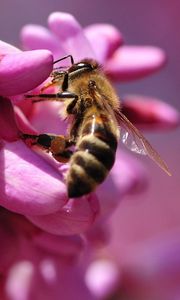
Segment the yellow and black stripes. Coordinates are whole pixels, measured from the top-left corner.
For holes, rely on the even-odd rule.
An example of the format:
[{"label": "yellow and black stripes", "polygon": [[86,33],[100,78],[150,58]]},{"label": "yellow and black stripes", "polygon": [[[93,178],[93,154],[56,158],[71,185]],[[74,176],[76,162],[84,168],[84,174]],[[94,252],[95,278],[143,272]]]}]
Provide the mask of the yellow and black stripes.
[{"label": "yellow and black stripes", "polygon": [[88,152],[87,152],[80,150],[75,153],[70,161],[70,169],[67,175],[68,191],[69,196],[70,198],[75,197],[79,197],[85,194],[92,192],[99,183],[103,182],[108,172],[107,170],[101,162],[97,160],[95,156]]},{"label": "yellow and black stripes", "polygon": [[79,149],[89,153],[94,157],[109,171],[112,167],[114,163],[115,157],[115,152],[116,148],[112,149],[110,145],[109,145],[104,141],[95,136],[91,135],[88,135],[83,138],[82,139],[79,145]]},{"label": "yellow and black stripes", "polygon": [[90,125],[90,121],[89,117],[88,120],[84,125],[81,132],[81,136],[77,143],[77,150],[72,156],[70,162],[70,167],[69,171],[67,175],[67,181],[68,191],[69,197],[79,197],[83,195],[87,194],[91,192],[95,189],[98,184],[103,182],[114,163],[115,159],[115,154],[117,146],[117,137],[111,132],[111,128],[105,125],[101,122],[95,122],[93,116]]}]

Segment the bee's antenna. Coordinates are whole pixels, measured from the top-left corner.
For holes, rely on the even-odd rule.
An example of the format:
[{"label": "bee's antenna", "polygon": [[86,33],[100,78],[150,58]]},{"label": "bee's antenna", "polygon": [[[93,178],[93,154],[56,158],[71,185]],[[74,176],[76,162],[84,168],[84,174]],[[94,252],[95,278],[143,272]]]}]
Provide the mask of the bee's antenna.
[{"label": "bee's antenna", "polygon": [[74,60],[72,55],[68,55],[66,56],[65,56],[53,62],[53,64],[55,64],[67,58],[70,58],[72,66],[74,64]]}]

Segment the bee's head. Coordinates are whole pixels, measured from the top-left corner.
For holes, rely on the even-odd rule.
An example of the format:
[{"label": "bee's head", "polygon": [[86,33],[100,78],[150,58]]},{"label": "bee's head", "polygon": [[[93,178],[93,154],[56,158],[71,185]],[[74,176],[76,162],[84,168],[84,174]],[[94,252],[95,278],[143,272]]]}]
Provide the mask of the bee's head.
[{"label": "bee's head", "polygon": [[72,73],[77,71],[78,73],[78,71],[82,72],[86,71],[89,72],[87,71],[92,71],[98,68],[99,65],[98,64],[96,60],[85,58],[87,59],[84,59],[79,62],[74,64],[69,68],[68,73]]}]

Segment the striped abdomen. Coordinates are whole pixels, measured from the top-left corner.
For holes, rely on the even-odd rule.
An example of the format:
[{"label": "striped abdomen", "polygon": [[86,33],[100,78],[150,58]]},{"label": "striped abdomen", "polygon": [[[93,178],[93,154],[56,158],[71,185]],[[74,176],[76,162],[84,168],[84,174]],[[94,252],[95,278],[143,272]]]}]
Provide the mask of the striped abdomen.
[{"label": "striped abdomen", "polygon": [[117,137],[115,125],[106,115],[102,114],[92,114],[85,117],[80,131],[80,136],[77,143],[77,150],[72,156],[70,162],[70,168],[67,175],[67,180],[68,194],[70,198],[75,197],[79,197],[83,195],[87,194],[91,192],[95,189],[97,185],[103,182],[114,163],[115,158],[115,154],[117,146]]}]

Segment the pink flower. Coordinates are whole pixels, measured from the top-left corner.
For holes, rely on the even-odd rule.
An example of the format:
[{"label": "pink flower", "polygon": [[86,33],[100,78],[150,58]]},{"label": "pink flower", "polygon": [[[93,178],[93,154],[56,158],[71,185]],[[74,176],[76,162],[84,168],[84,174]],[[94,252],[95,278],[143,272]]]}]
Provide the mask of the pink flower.
[{"label": "pink flower", "polygon": [[[62,104],[56,103],[39,103],[34,105],[24,97],[24,94],[33,89],[36,93],[40,90],[40,86],[49,76],[53,68],[53,60],[57,59],[66,54],[72,54],[76,62],[85,57],[91,57],[97,59],[103,66],[105,72],[113,81],[123,81],[137,79],[155,72],[163,66],[166,60],[164,52],[156,47],[124,46],[122,36],[116,28],[107,24],[98,24],[82,29],[78,22],[71,15],[59,12],[51,14],[48,20],[49,29],[35,25],[28,25],[23,28],[21,34],[22,46],[27,51],[22,51],[3,42],[0,43],[0,104],[1,170],[0,189],[1,193],[0,204],[4,209],[6,218],[0,219],[3,228],[2,237],[8,250],[3,271],[3,276],[8,278],[5,285],[6,291],[10,299],[28,299],[35,271],[37,278],[35,285],[40,283],[39,291],[45,292],[44,287],[49,280],[53,282],[52,287],[56,286],[56,290],[53,295],[53,299],[58,299],[59,288],[57,284],[58,277],[62,278],[64,269],[60,275],[53,271],[58,265],[78,256],[84,245],[80,234],[84,233],[84,237],[95,245],[103,237],[104,221],[106,217],[118,204],[123,197],[129,193],[139,192],[146,186],[147,180],[146,173],[142,165],[127,154],[118,149],[115,164],[107,180],[97,188],[97,192],[78,199],[68,199],[63,178],[66,166],[55,161],[47,154],[34,148],[29,148],[20,138],[21,131],[32,134],[49,132],[60,134],[65,130],[65,126],[57,114]],[[140,96],[126,96],[123,102],[122,108],[132,121],[142,127],[151,128],[171,128],[179,124],[179,115],[172,107],[156,99],[146,98],[146,102]],[[5,220],[10,225],[12,242],[18,240],[17,247],[12,255],[8,240],[8,231],[4,225]],[[19,298],[20,291],[14,282],[16,273],[20,275],[18,281],[25,277],[23,297]],[[44,273],[39,270],[36,263],[41,264],[41,260],[45,260],[45,270],[52,269],[52,279],[46,278],[48,271]],[[85,287],[82,299],[93,299]],[[68,296],[62,299],[72,299],[70,290]],[[81,275],[77,286],[83,277],[83,270]],[[17,225],[20,219],[22,226]],[[29,270],[24,275],[24,269]],[[79,272],[75,267],[75,274]],[[51,299],[49,294],[46,299]],[[36,298],[41,299],[42,295]]]},{"label": "pink flower", "polygon": [[45,80],[49,75],[52,70],[52,58],[53,60],[52,53],[47,50],[43,50],[29,51],[23,52],[16,48],[6,43],[1,41],[0,44],[0,57],[1,61],[0,70],[0,92],[2,96],[11,96],[24,93],[34,88]]},{"label": "pink flower", "polygon": [[170,232],[164,235],[158,236],[142,242],[138,242],[129,248],[123,256],[123,260],[118,263],[110,259],[100,259],[93,262],[88,267],[85,278],[86,278],[86,283],[93,295],[94,295],[99,299],[121,299],[148,300],[154,299],[163,300],[179,299],[180,295],[180,246],[179,231]]}]

